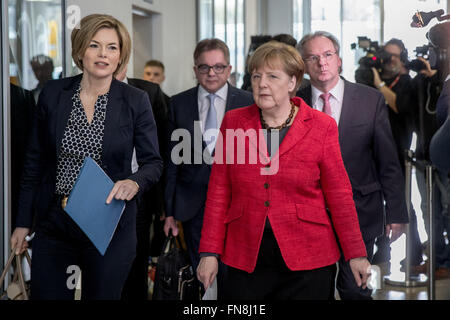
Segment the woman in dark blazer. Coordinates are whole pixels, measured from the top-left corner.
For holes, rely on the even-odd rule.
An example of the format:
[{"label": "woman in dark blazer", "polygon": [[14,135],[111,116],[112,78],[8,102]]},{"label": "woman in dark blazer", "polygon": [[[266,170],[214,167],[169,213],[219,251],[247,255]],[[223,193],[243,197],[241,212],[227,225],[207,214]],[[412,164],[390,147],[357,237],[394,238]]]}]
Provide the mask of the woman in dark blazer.
[{"label": "woman in dark blazer", "polygon": [[[36,236],[33,240],[33,257],[31,273],[31,299],[74,299],[73,270],[82,269],[82,299],[120,299],[121,292],[136,252],[136,210],[135,195],[146,190],[158,181],[162,170],[162,160],[158,151],[156,127],[148,97],[145,92],[122,83],[113,78],[127,65],[130,55],[131,42],[129,34],[121,22],[110,16],[96,14],[83,18],[78,29],[72,31],[72,57],[84,74],[78,76],[59,80],[49,81],[40,95],[27,152],[21,184],[20,199],[16,228],[11,239],[11,245],[18,253],[24,251],[28,244],[25,238],[34,224]],[[126,201],[126,207],[106,253],[102,256],[83,232],[63,209],[86,155],[93,158],[115,183],[106,201],[110,203],[113,198]],[[131,166],[133,148],[136,149],[139,170],[132,175]]]},{"label": "woman in dark blazer", "polygon": [[293,48],[282,43],[270,42],[261,46],[253,53],[248,66],[250,73],[255,104],[228,112],[223,120],[221,130],[223,139],[219,139],[210,179],[199,251],[202,258],[197,270],[198,278],[208,288],[217,273],[218,257],[228,266],[224,292],[224,299],[328,299],[334,297],[335,264],[340,256],[338,240],[346,260],[350,261],[356,284],[366,286],[369,264],[359,226],[350,183],[341,156],[336,122],[326,114],[313,110],[301,98],[293,97],[301,82],[304,71],[304,64],[298,52]]}]

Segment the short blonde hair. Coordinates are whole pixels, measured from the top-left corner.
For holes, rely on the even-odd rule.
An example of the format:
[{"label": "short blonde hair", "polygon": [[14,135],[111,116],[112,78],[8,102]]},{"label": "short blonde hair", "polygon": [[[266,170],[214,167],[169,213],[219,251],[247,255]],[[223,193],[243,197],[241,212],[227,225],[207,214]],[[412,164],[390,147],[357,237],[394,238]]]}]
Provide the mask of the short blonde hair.
[{"label": "short blonde hair", "polygon": [[291,77],[296,76],[296,85],[295,90],[290,94],[293,96],[295,95],[300,86],[305,70],[305,66],[302,58],[298,51],[292,46],[276,41],[270,41],[257,48],[250,58],[248,64],[248,72],[251,74],[260,67],[267,65],[273,67],[278,67],[277,63],[279,63],[286,74],[287,74]]},{"label": "short blonde hair", "polygon": [[72,49],[72,57],[77,67],[83,70],[83,65],[80,57],[83,57],[91,41],[95,35],[100,29],[105,28],[114,29],[117,33],[119,39],[120,53],[119,63],[117,68],[114,73],[114,76],[122,71],[127,65],[129,61],[131,53],[131,38],[125,26],[118,20],[112,16],[103,14],[92,14],[81,19],[79,28],[74,28],[71,35]]}]

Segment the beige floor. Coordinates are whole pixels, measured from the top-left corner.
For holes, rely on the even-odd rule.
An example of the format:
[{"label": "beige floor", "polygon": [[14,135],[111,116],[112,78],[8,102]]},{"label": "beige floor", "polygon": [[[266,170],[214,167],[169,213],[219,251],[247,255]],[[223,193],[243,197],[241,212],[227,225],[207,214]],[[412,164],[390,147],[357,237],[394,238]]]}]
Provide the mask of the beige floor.
[{"label": "beige floor", "polygon": [[[383,281],[381,284],[381,289],[374,290],[372,297],[376,300],[428,300],[428,288],[426,285],[422,286],[413,287],[395,286],[387,284]],[[450,300],[450,279],[444,279],[440,280],[435,280],[435,300]],[[388,265],[384,264],[379,266],[383,276],[389,274]],[[398,272],[398,270],[393,270],[393,272]]]}]

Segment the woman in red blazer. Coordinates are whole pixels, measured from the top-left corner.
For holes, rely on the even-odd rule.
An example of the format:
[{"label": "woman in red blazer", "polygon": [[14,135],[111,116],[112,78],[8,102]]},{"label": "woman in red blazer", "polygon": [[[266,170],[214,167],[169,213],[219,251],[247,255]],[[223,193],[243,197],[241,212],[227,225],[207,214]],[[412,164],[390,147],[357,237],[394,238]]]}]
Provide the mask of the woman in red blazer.
[{"label": "woman in red blazer", "polygon": [[326,299],[334,297],[335,262],[340,258],[339,244],[345,257],[350,263],[358,286],[366,286],[370,265],[366,258],[365,246],[361,235],[350,183],[341,156],[336,122],[328,115],[312,109],[300,98],[294,97],[304,74],[304,64],[300,55],[293,47],[277,42],[269,42],[258,48],[251,57],[248,67],[252,78],[252,86],[255,104],[228,112],[223,121],[215,152],[215,159],[210,179],[200,245],[201,260],[197,272],[199,280],[208,288],[216,276],[218,268],[218,258],[228,266],[221,296],[226,299]]}]

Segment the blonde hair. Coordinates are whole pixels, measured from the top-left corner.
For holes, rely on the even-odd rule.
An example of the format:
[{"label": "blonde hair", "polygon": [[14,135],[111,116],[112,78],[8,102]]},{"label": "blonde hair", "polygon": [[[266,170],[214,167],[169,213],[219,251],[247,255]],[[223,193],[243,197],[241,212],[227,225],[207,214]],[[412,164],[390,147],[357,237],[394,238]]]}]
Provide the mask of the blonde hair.
[{"label": "blonde hair", "polygon": [[296,76],[296,85],[294,90],[290,96],[294,96],[299,88],[304,74],[305,66],[302,58],[298,51],[292,46],[276,41],[270,41],[257,48],[250,58],[248,64],[248,71],[251,75],[256,69],[265,65],[272,67],[278,67],[278,63],[280,64],[285,73],[291,77]]},{"label": "blonde hair", "polygon": [[117,68],[114,73],[114,76],[119,73],[127,66],[131,53],[131,38],[125,26],[118,20],[112,16],[103,14],[92,14],[81,19],[79,28],[75,28],[72,32],[71,36],[72,48],[72,57],[77,67],[83,70],[83,65],[81,57],[83,57],[91,41],[95,35],[100,29],[105,28],[114,29],[117,33],[119,39],[120,53],[119,63]]}]

